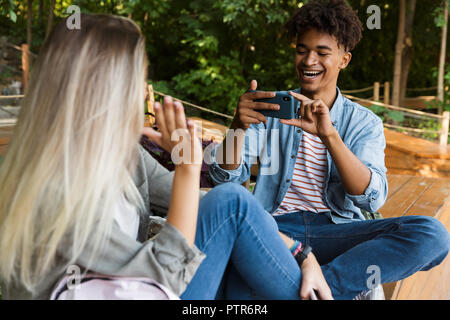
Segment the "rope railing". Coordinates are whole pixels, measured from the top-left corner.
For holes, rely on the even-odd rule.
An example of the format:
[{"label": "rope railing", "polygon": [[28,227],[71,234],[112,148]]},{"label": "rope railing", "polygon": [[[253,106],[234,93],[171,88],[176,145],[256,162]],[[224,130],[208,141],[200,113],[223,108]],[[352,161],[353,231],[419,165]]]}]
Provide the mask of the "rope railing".
[{"label": "rope railing", "polygon": [[[22,48],[16,45],[10,44],[11,43],[6,43],[6,45],[17,50],[22,52],[23,51]],[[37,57],[37,54],[34,53],[29,50],[28,51],[28,52],[31,56],[36,57]]]},{"label": "rope railing", "polygon": [[22,98],[25,96],[23,95],[8,95],[6,96],[0,96],[0,99],[17,99]]},{"label": "rope railing", "polygon": [[[416,128],[404,127],[396,125],[389,124],[385,123],[384,126],[388,128],[399,129],[413,132],[420,133],[425,133],[438,134],[442,131],[436,130],[422,129]],[[450,135],[449,133],[448,135]]]},{"label": "rope railing", "polygon": [[[370,87],[358,89],[346,90],[341,90],[341,93],[345,94],[360,93],[373,90],[374,88],[374,86],[370,86]],[[380,87],[384,86],[382,85],[384,84],[380,84]]]},{"label": "rope railing", "polygon": [[450,112],[446,111],[442,115],[438,115],[424,112],[391,105],[384,103],[379,102],[360,98],[349,95],[343,95],[351,100],[368,103],[372,105],[381,106],[387,109],[404,112],[407,113],[425,118],[433,118],[441,122],[441,130],[434,130],[422,129],[406,127],[399,126],[386,123],[383,123],[384,127],[404,130],[419,133],[431,133],[439,135],[439,144],[442,146],[447,146],[449,132],[450,116]]},{"label": "rope railing", "polygon": [[410,91],[418,91],[416,92],[423,91],[428,91],[437,90],[437,86],[433,86],[435,87],[423,88],[408,88],[405,90]]},{"label": "rope railing", "polygon": [[[187,105],[200,110],[203,111],[218,115],[229,119],[233,119],[233,116],[232,116],[222,113],[212,110],[196,105],[178,98],[173,97],[174,100],[181,102],[185,105]],[[154,90],[154,94],[155,93],[162,96],[166,96],[167,94]]]},{"label": "rope railing", "polygon": [[[351,100],[359,101],[364,102],[370,103],[374,105],[385,107],[387,109],[395,110],[418,115],[425,117],[429,117],[438,119],[442,119],[443,117],[442,115],[438,115],[410,109],[386,104],[381,102],[375,101],[368,99],[361,98],[346,94],[343,94],[343,96]],[[182,103],[203,111],[215,114],[226,118],[233,119],[233,116],[222,113],[202,107],[186,101],[175,97],[172,99],[182,102]],[[10,95],[6,96],[0,96],[0,99],[14,99],[23,98],[25,95]],[[164,93],[159,91],[154,90],[155,93],[162,96],[168,96]]]},{"label": "rope railing", "polygon": [[[441,123],[441,130],[432,130],[413,128],[405,127],[384,123],[385,127],[405,130],[413,132],[422,133],[432,133],[440,135],[440,145],[447,145],[447,138],[449,135],[449,114],[450,113],[446,112],[442,115],[438,115],[410,109],[402,107],[391,105],[377,101],[370,100],[357,97],[347,94],[342,95],[350,100],[368,103],[372,105],[380,106],[392,110],[399,111],[426,118],[433,118],[439,120]],[[181,99],[173,97],[174,100],[179,101],[185,105],[195,108],[202,111],[210,113],[229,119],[233,119],[233,116],[222,113],[202,107]],[[23,95],[15,95],[11,96],[0,96],[0,99],[10,98],[23,98]],[[154,90],[154,94],[155,93],[162,96],[168,95],[159,91]]]},{"label": "rope railing", "polygon": [[350,95],[344,94],[344,96],[351,100],[359,101],[364,102],[370,103],[374,105],[385,107],[387,109],[395,110],[413,114],[420,115],[424,117],[429,117],[438,119],[442,119],[443,117],[442,115],[438,115],[434,114],[406,108],[387,104],[380,102],[362,98],[357,97]]}]

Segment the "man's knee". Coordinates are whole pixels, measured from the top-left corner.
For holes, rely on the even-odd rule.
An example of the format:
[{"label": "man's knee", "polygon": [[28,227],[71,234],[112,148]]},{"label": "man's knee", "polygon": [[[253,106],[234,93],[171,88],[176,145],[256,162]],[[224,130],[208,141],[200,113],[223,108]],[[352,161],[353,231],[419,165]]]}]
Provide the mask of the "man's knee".
[{"label": "man's knee", "polygon": [[450,237],[448,232],[444,225],[437,219],[432,217],[424,216],[411,216],[404,222],[408,222],[406,224],[410,225],[410,230],[416,237],[420,237],[417,242],[419,247],[424,254],[428,252],[434,252],[436,257],[440,257],[445,258],[449,250],[450,246]]}]

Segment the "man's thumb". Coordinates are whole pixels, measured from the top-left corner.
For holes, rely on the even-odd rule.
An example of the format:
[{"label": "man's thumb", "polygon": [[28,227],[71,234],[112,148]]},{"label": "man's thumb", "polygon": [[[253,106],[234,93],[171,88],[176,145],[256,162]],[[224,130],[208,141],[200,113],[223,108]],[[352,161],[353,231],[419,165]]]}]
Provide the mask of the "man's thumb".
[{"label": "man's thumb", "polygon": [[250,83],[250,84],[249,90],[256,90],[257,88],[257,82],[256,80],[252,80]]}]

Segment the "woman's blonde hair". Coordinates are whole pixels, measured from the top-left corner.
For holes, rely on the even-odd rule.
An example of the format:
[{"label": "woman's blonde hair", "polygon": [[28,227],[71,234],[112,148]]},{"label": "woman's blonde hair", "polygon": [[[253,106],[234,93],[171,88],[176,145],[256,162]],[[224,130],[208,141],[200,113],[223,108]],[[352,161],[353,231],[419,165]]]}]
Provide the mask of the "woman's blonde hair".
[{"label": "woman's blonde hair", "polygon": [[6,284],[19,284],[33,292],[49,272],[61,272],[52,268],[59,250],[65,250],[71,257],[67,264],[74,263],[87,244],[94,249],[90,262],[101,252],[104,241],[111,231],[113,222],[112,207],[121,195],[141,210],[143,206],[142,200],[131,178],[137,165],[137,147],[143,124],[147,59],[145,53],[144,40],[138,26],[129,19],[115,16],[81,14],[81,29],[68,30],[65,20],[58,24],[45,43],[33,68],[29,86],[25,95],[18,121],[7,153],[0,168],[0,280]]}]

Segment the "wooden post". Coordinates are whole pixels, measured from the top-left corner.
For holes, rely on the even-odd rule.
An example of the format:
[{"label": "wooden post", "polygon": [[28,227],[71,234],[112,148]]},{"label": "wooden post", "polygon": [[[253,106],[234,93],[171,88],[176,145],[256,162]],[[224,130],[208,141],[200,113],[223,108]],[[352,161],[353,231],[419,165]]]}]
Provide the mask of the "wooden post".
[{"label": "wooden post", "polygon": [[450,112],[449,111],[445,111],[442,115],[443,117],[441,121],[441,126],[440,141],[440,145],[444,147],[448,146],[447,145],[449,129],[450,116]]},{"label": "wooden post", "polygon": [[375,101],[379,101],[380,99],[380,94],[379,96],[380,90],[380,84],[379,82],[375,82],[374,84],[373,91],[373,100]]},{"label": "wooden post", "polygon": [[21,45],[22,53],[22,72],[23,70],[22,85],[23,91],[24,93],[28,85],[29,73],[30,62],[29,57],[29,45],[27,44],[23,44]]},{"label": "wooden post", "polygon": [[147,86],[148,90],[147,109],[148,112],[152,114],[153,115],[148,115],[146,118],[146,126],[152,127],[154,125],[155,121],[154,113],[155,115],[154,108],[154,92],[152,84],[150,84]]},{"label": "wooden post", "polygon": [[390,104],[390,82],[388,81],[387,80],[384,84],[384,103],[386,104]]}]

